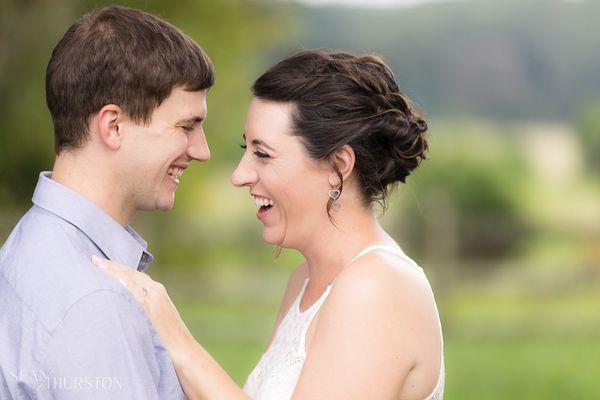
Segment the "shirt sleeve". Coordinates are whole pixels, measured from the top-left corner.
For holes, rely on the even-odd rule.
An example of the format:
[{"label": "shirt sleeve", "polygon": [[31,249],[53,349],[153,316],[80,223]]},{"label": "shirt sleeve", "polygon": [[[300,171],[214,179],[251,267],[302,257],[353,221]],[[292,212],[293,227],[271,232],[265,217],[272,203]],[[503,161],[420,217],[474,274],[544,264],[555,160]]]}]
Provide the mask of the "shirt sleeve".
[{"label": "shirt sleeve", "polygon": [[73,399],[145,399],[150,400],[159,399],[159,390],[160,368],[155,352],[153,336],[147,319],[140,306],[124,294],[109,290],[100,290],[85,296],[71,307],[62,321],[52,334],[40,362],[41,377],[38,381],[38,396],[39,400],[52,399],[68,400]]}]

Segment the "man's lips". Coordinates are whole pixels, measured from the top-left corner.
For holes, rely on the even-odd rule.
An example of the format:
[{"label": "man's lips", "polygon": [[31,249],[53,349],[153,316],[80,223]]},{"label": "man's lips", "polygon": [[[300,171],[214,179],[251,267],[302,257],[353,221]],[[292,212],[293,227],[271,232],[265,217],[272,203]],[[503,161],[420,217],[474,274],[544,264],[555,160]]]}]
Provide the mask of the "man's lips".
[{"label": "man's lips", "polygon": [[176,183],[178,184],[179,183],[179,179],[182,175],[184,171],[188,166],[187,164],[173,164],[167,169],[167,174],[170,178],[172,180]]}]

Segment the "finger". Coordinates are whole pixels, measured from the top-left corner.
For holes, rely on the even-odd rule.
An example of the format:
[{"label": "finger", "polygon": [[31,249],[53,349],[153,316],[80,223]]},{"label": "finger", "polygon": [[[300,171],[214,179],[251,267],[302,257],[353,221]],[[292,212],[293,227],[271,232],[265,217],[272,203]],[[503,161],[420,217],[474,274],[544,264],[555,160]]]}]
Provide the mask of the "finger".
[{"label": "finger", "polygon": [[108,275],[120,282],[126,289],[129,285],[126,276],[121,273],[118,269],[114,268],[110,260],[102,259],[96,256],[92,256],[92,263],[99,268],[103,269]]},{"label": "finger", "polygon": [[98,267],[103,269],[107,269],[121,272],[126,273],[130,271],[130,268],[124,265],[119,263],[112,260],[102,258],[92,254],[91,260],[92,258],[92,264]]},{"label": "finger", "polygon": [[103,269],[107,269],[110,267],[109,260],[103,259],[95,255],[92,255],[91,259],[92,263],[93,264],[98,267]]},{"label": "finger", "polygon": [[109,260],[103,259],[94,255],[92,257],[92,263],[96,266],[103,269],[110,277],[116,280],[134,296],[138,302],[144,304],[147,293],[147,289],[143,290],[145,286],[148,286],[148,283],[154,283],[150,276],[142,272],[133,271]]},{"label": "finger", "polygon": [[137,277],[138,275],[140,279],[139,282],[143,283],[146,285],[153,285],[155,282],[149,275],[144,272],[141,272],[135,271],[135,274],[133,274]]}]

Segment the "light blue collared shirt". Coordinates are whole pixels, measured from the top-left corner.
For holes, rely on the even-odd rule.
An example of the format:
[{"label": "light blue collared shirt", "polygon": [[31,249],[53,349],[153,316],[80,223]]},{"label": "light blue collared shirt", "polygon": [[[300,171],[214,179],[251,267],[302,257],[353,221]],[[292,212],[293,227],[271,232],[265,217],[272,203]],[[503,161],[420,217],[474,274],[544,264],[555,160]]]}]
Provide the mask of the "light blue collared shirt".
[{"label": "light blue collared shirt", "polygon": [[110,259],[143,271],[153,259],[146,250],[147,244],[132,228],[122,226],[95,205],[80,195],[51,179],[51,173],[45,172],[40,174],[33,198],[33,206],[18,223],[0,251],[0,399],[115,399],[183,399],[184,395],[167,352],[142,308],[125,288],[90,263],[92,254]]}]

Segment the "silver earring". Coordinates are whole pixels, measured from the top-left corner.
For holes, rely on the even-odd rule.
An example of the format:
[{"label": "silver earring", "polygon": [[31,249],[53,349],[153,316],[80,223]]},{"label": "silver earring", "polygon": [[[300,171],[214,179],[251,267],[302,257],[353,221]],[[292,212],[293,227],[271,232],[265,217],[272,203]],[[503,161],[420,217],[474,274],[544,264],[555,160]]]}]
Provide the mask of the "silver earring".
[{"label": "silver earring", "polygon": [[329,190],[328,194],[332,202],[332,207],[331,207],[334,211],[338,211],[341,207],[339,203],[337,203],[337,199],[341,196],[341,192],[339,188],[336,188],[334,189]]}]

